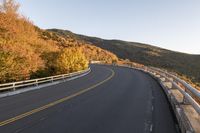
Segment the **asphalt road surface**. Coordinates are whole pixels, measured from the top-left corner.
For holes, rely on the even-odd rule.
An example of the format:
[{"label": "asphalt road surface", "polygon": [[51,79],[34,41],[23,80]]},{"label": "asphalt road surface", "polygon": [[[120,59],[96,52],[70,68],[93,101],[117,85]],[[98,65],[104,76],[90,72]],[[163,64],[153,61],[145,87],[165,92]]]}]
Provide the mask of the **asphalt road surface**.
[{"label": "asphalt road surface", "polygon": [[178,132],[177,124],[165,95],[158,83],[148,75],[133,69],[110,66],[92,65],[91,67],[92,71],[87,75],[83,77],[70,81],[47,87],[37,90],[31,91],[0,99],[0,133],[147,133],[151,132],[158,133],[174,133]]}]

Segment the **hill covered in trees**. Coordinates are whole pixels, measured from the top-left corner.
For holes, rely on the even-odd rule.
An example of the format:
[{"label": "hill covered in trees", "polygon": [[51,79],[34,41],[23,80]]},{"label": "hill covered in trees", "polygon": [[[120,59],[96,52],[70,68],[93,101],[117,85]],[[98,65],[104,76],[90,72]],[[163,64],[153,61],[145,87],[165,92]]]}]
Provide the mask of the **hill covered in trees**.
[{"label": "hill covered in trees", "polygon": [[90,60],[101,60],[110,63],[115,62],[119,59],[115,55],[107,51],[82,41],[70,36],[62,36],[58,34],[43,30],[34,25],[30,20],[23,16],[18,13],[19,5],[15,1],[11,0],[4,0],[3,4],[0,7],[0,83],[27,79],[47,76],[66,73],[72,72],[80,70],[86,69]]},{"label": "hill covered in trees", "polygon": [[153,46],[145,44],[140,43],[130,42],[118,40],[106,40],[99,38],[86,36],[72,33],[72,32],[65,30],[51,29],[47,30],[53,32],[58,33],[64,36],[72,36],[78,40],[80,40],[84,41],[88,43],[109,51],[115,54],[120,58],[125,59],[149,66],[152,66],[166,69],[177,73],[184,78],[191,80],[194,83],[200,85],[200,55],[194,55],[183,53],[168,50]]}]

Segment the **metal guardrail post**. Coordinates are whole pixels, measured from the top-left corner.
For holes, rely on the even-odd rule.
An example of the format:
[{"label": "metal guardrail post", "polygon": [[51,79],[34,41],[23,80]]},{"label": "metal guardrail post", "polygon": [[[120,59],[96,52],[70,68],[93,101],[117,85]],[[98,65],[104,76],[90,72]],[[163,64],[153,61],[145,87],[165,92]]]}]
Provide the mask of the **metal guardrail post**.
[{"label": "metal guardrail post", "polygon": [[72,77],[71,73],[70,75],[69,73],[69,77]]},{"label": "metal guardrail post", "polygon": [[38,86],[38,79],[36,79],[36,86]]},{"label": "metal guardrail post", "polygon": [[15,83],[13,83],[13,89],[11,90],[15,91],[16,87],[15,89]]},{"label": "metal guardrail post", "polygon": [[[183,104],[188,105],[190,104],[185,95],[183,97]],[[185,93],[188,93],[187,89],[185,89]]]},{"label": "metal guardrail post", "polygon": [[65,80],[65,76],[63,74],[62,78],[64,82]]}]

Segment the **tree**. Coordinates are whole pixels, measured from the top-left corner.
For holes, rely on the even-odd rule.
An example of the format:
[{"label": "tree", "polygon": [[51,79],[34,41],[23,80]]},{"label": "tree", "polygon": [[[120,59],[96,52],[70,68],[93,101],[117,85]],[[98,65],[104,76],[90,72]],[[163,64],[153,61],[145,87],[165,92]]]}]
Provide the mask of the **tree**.
[{"label": "tree", "polygon": [[25,65],[25,60],[26,59],[15,56],[13,53],[6,52],[4,51],[0,51],[0,82],[14,81],[26,78],[26,75],[23,75],[22,73],[24,69]]},{"label": "tree", "polygon": [[88,66],[88,62],[84,55],[80,49],[81,48],[67,48],[63,50],[58,54],[58,56],[56,60],[56,66],[58,73],[66,73],[82,70],[87,68]]},{"label": "tree", "polygon": [[17,15],[17,13],[19,8],[19,4],[17,3],[13,0],[3,0],[2,6],[1,4],[0,7],[0,11],[7,14],[12,15]]}]

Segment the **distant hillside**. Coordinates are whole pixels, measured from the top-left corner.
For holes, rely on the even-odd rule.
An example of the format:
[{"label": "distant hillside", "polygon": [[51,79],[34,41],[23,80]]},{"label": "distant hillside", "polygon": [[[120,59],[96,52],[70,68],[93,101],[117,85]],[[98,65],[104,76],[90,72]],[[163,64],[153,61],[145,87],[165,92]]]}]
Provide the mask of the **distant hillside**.
[{"label": "distant hillside", "polygon": [[91,37],[75,34],[69,31],[64,30],[52,29],[48,31],[51,31],[57,33],[64,36],[72,36],[78,40],[81,40],[96,46],[104,49],[110,51],[115,54],[120,58],[124,59],[128,59],[145,65],[163,68],[176,72],[181,75],[184,75],[188,77],[194,82],[198,84],[200,83],[200,55],[194,55],[177,52],[168,50],[153,46],[145,44],[132,42],[128,42],[119,40],[106,40],[94,37]]}]

